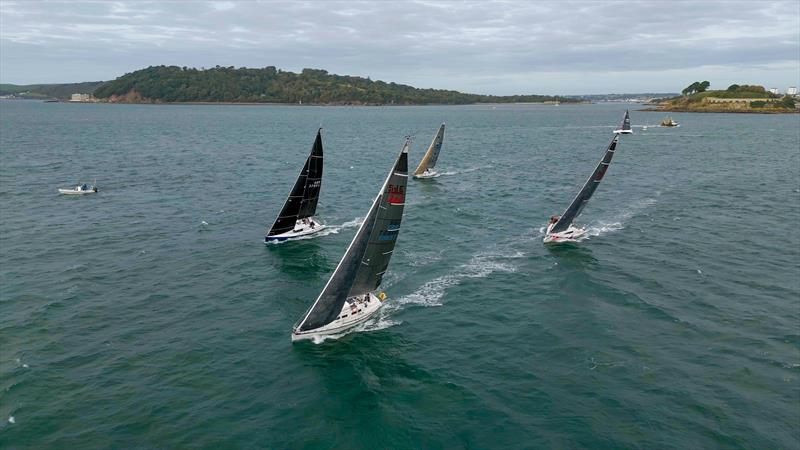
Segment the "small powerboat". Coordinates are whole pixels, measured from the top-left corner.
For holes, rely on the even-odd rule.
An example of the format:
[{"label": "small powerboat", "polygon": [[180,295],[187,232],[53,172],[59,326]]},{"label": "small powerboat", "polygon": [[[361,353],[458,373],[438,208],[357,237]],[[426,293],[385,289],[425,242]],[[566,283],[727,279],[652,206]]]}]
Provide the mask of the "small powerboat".
[{"label": "small powerboat", "polygon": [[84,183],[69,189],[65,189],[59,188],[58,190],[60,194],[69,195],[84,195],[88,194],[97,193],[98,189],[95,185]]},{"label": "small powerboat", "polygon": [[662,127],[676,127],[680,126],[678,123],[674,121],[671,117],[668,117],[663,120],[662,121],[660,125]]}]

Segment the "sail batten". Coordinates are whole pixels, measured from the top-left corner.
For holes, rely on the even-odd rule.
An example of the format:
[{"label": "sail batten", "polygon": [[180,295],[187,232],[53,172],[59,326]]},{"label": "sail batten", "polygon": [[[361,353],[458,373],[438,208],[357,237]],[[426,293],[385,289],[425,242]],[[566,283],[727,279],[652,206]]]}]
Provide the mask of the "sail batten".
[{"label": "sail batten", "polygon": [[432,170],[436,165],[442,147],[445,129],[445,124],[443,123],[440,127],[430,145],[416,169],[413,175],[421,175],[427,170]]},{"label": "sail batten", "polygon": [[411,140],[407,138],[402,150],[378,194],[375,198],[365,218],[325,287],[294,330],[302,332],[316,329],[326,325],[336,319],[346,300],[350,297],[367,294],[377,288],[388,265],[398,234],[404,206],[397,200],[404,199],[407,179],[398,175],[408,172],[407,155]]},{"label": "sail batten", "polygon": [[612,141],[607,148],[601,160],[596,167],[579,192],[552,228],[549,233],[558,233],[567,230],[575,218],[579,215],[586,204],[592,196],[600,182],[603,178],[613,157],[616,146],[619,140],[619,135],[615,135]]}]

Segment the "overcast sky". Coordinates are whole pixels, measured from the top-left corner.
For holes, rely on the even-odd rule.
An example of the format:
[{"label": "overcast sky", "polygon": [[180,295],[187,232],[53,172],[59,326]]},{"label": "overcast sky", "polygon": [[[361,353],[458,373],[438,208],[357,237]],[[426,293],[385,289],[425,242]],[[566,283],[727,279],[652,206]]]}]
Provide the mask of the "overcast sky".
[{"label": "overcast sky", "polygon": [[489,1],[467,2],[423,0],[354,2],[314,1],[280,2],[266,1],[150,2],[146,1],[50,2],[0,0],[0,82],[22,84],[108,80],[150,65],[263,67],[270,65],[297,72],[305,67],[325,69],[332,73],[364,76],[421,87],[444,88],[486,94],[571,94],[641,92],[677,92],[693,81],[708,80],[719,89],[734,83],[758,84],[781,89],[800,84],[800,1],[697,1],[663,0],[638,2],[546,1]]}]

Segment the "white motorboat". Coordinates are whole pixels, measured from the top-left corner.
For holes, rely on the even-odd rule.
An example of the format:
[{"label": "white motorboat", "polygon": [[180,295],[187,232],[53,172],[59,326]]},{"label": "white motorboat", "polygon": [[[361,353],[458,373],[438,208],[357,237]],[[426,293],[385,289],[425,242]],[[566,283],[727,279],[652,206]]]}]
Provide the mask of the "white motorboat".
[{"label": "white motorboat", "polygon": [[282,241],[314,234],[325,228],[324,224],[315,216],[321,185],[323,166],[323,150],[321,134],[321,129],[319,129],[310,153],[293,187],[272,227],[266,232],[265,243]]},{"label": "white motorboat", "polygon": [[543,242],[548,243],[574,242],[586,234],[586,230],[581,228],[574,227],[572,223],[581,212],[598,187],[606,172],[615,152],[616,147],[619,140],[619,134],[615,134],[614,138],[606,149],[602,158],[579,192],[565,211],[561,216],[551,216]]},{"label": "white motorboat", "polygon": [[437,162],[443,143],[445,128],[444,122],[440,127],[430,145],[419,164],[414,173],[414,178],[421,179],[425,179],[438,177],[440,175],[434,168]]},{"label": "white motorboat", "polygon": [[377,312],[386,296],[383,292],[376,296],[375,292],[381,284],[395,246],[403,214],[408,175],[408,151],[411,139],[407,138],[402,150],[357,232],[337,267],[316,300],[303,317],[293,328],[291,338],[293,342],[308,339],[321,339],[342,333],[364,322]]},{"label": "white motorboat", "polygon": [[88,194],[97,193],[98,189],[95,185],[83,183],[71,189],[67,189],[59,188],[58,191],[60,194],[69,195],[84,195]]}]

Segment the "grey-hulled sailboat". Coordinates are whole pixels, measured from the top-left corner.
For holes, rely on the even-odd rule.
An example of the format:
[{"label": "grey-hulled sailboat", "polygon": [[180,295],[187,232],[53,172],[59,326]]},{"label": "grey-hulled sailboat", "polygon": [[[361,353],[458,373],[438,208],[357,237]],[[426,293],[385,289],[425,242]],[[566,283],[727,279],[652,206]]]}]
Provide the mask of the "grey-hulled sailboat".
[{"label": "grey-hulled sailboat", "polygon": [[614,133],[621,134],[632,134],[633,132],[630,119],[629,112],[627,109],[623,119],[623,120],[619,129],[615,130],[614,129]]},{"label": "grey-hulled sailboat", "polygon": [[398,236],[404,208],[408,174],[408,153],[411,138],[406,138],[405,144],[356,234],[331,277],[313,304],[292,330],[292,341],[319,338],[340,333],[362,323],[379,310],[385,297],[384,292],[377,295],[373,292],[378,288],[387,269]]},{"label": "grey-hulled sailboat", "polygon": [[321,183],[323,168],[323,148],[320,128],[317,133],[312,149],[291,191],[274,223],[265,236],[265,242],[281,241],[293,238],[310,235],[318,232],[325,228],[324,224],[313,215],[315,215],[321,187]]},{"label": "grey-hulled sailboat", "polygon": [[434,169],[438,159],[443,143],[445,127],[443,122],[438,130],[438,131],[415,171],[413,176],[416,178],[432,178],[439,175]]},{"label": "grey-hulled sailboat", "polygon": [[609,166],[614,155],[617,144],[619,140],[619,134],[616,134],[607,148],[602,158],[582,188],[572,202],[561,216],[552,216],[548,225],[545,237],[543,238],[544,243],[554,243],[575,241],[587,233],[586,229],[581,228],[577,228],[572,225],[573,221],[581,212],[599,185],[605,174]]}]

